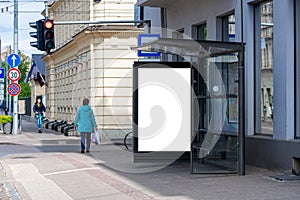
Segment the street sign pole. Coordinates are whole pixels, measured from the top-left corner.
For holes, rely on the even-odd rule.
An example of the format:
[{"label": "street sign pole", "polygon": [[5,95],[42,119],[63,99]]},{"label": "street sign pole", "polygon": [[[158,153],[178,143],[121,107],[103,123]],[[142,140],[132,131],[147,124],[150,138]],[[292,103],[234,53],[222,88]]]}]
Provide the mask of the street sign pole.
[{"label": "street sign pole", "polygon": [[2,67],[2,54],[1,41],[1,36],[0,38],[0,67]]},{"label": "street sign pole", "polygon": [[[14,53],[17,54],[18,54],[18,0],[14,0],[14,35],[13,39],[14,45]],[[18,134],[18,95],[17,95],[13,97],[13,134],[16,135]],[[18,80],[16,83],[18,84]],[[17,66],[16,67],[17,69]]]},{"label": "street sign pole", "polygon": [[[2,54],[1,41],[1,36],[0,39],[0,68],[2,68],[2,59],[1,56],[2,58]],[[3,103],[4,95],[0,94],[0,97],[3,99],[0,99],[1,106]],[[1,88],[0,91],[1,93]]]},{"label": "street sign pole", "polygon": [[0,68],[0,101],[2,106],[4,99],[4,82],[5,72],[3,68]]},{"label": "street sign pole", "polygon": [[[6,93],[6,108],[8,108],[8,112],[10,115],[11,111],[11,96]],[[8,47],[6,54],[6,58],[7,60],[7,56],[11,54],[11,48],[9,45],[9,49]],[[9,81],[8,77],[6,75],[6,86],[8,86],[10,84]],[[6,72],[8,71],[10,67],[8,66],[10,65],[6,64]]]}]

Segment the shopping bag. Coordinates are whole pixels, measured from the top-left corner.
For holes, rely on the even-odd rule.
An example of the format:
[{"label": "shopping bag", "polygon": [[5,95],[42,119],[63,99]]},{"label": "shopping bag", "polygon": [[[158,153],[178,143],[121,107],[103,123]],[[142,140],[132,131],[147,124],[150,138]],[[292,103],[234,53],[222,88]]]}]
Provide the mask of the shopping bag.
[{"label": "shopping bag", "polygon": [[93,143],[97,144],[95,145],[100,144],[100,136],[99,132],[95,130],[92,137],[92,143]]}]

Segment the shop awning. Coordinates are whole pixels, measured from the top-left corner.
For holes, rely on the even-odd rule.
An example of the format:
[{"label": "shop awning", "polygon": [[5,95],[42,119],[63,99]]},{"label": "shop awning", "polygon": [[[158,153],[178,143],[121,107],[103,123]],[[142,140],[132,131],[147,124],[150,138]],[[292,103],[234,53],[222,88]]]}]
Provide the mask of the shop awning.
[{"label": "shop awning", "polygon": [[183,56],[189,56],[201,58],[213,57],[231,54],[232,53],[240,52],[243,47],[242,43],[231,42],[211,41],[203,41],[197,40],[197,41],[190,39],[181,39],[163,38],[159,38],[151,42],[147,43],[140,46],[131,48],[134,50],[139,50],[149,52],[157,52],[169,54],[173,54]]}]

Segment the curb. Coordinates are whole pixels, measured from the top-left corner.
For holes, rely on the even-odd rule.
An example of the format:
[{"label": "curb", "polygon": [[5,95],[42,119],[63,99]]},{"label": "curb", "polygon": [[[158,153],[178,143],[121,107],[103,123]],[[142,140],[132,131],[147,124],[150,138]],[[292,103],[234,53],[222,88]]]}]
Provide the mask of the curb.
[{"label": "curb", "polygon": [[[12,183],[1,183],[0,186],[0,199],[7,200],[21,200],[21,199],[17,191]],[[6,176],[6,171],[1,164],[1,161],[0,164],[0,180],[4,177]]]},{"label": "curb", "polygon": [[0,184],[0,199],[3,200],[1,199],[6,200],[10,199],[10,198],[7,193],[7,191],[4,187],[4,184]]},{"label": "curb", "polygon": [[21,199],[17,191],[12,183],[4,183],[3,186],[6,191],[6,192],[8,195],[9,199],[14,200],[21,200]]}]

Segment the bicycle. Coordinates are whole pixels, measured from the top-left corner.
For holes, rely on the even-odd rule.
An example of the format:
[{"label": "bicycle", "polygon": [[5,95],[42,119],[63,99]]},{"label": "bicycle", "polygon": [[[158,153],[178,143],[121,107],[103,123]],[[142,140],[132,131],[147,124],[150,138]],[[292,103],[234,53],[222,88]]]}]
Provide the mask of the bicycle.
[{"label": "bicycle", "polygon": [[[123,141],[124,143],[124,145],[127,150],[131,150],[132,146],[132,132],[133,131],[128,132],[125,136]],[[131,143],[128,143],[128,138],[130,142],[131,140]],[[131,137],[129,137],[130,135]]]}]

